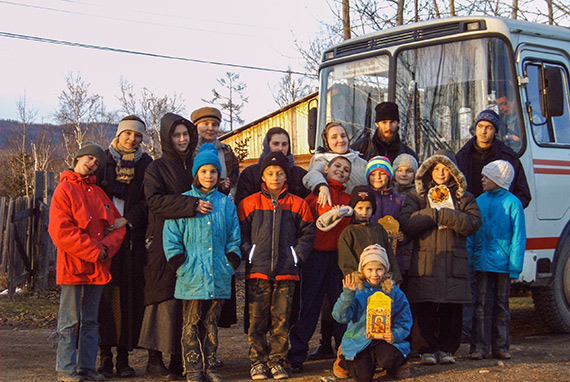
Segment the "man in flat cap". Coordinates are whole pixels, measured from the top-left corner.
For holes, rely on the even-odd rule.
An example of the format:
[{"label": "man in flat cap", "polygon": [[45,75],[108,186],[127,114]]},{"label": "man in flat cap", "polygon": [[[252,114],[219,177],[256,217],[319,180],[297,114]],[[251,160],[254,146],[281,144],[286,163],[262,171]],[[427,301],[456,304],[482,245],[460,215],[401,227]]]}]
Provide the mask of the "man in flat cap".
[{"label": "man in flat cap", "polygon": [[199,137],[194,156],[198,153],[200,146],[204,143],[212,143],[218,150],[218,155],[222,166],[222,170],[220,176],[219,191],[227,195],[235,193],[235,187],[237,183],[239,175],[239,163],[236,156],[229,145],[221,142],[218,139],[222,117],[221,111],[217,108],[205,106],[198,109],[191,113],[191,121],[196,125]]},{"label": "man in flat cap", "polygon": [[400,141],[399,128],[400,121],[398,107],[394,102],[381,102],[375,108],[375,124],[377,128],[376,132],[370,138],[366,137],[357,140],[350,148],[360,152],[360,156],[367,161],[373,157],[378,156],[387,156],[392,164],[397,156],[404,153],[409,154],[417,159],[416,152]]}]

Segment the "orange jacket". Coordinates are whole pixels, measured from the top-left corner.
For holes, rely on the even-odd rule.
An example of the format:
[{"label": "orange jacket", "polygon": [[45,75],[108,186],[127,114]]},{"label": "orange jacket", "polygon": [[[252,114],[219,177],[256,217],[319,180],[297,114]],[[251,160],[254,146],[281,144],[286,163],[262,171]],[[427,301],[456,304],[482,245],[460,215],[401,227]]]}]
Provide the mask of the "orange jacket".
[{"label": "orange jacket", "polygon": [[[111,279],[110,271],[111,259],[119,249],[126,231],[125,227],[113,231],[105,236],[104,229],[109,225],[114,224],[115,219],[121,216],[117,209],[101,188],[95,185],[96,176],[83,177],[73,171],[69,170],[61,174],[60,182],[55,191],[50,205],[48,231],[55,245],[58,249],[57,258],[57,283],[74,285],[87,284],[93,284],[100,285],[108,283]],[[108,258],[102,262],[98,259],[103,246],[107,248]]]}]

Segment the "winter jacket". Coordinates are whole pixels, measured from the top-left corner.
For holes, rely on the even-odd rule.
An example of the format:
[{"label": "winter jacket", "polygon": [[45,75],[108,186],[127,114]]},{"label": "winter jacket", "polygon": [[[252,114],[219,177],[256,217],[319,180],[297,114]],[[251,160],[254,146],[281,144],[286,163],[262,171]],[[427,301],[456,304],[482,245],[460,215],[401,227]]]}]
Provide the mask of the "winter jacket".
[{"label": "winter jacket", "polygon": [[273,280],[299,280],[299,268],[307,259],[312,250],[315,236],[315,226],[307,203],[302,199],[288,192],[286,186],[281,192],[277,200],[272,199],[264,184],[263,190],[244,199],[238,206],[238,215],[240,222],[242,239],[241,248],[243,256],[247,256],[246,278],[259,278]]},{"label": "winter jacket", "polygon": [[[414,244],[414,240],[407,235],[404,234],[404,238],[403,242],[398,242],[396,255],[398,259],[400,265],[400,269],[403,274],[407,274],[407,270],[408,270],[413,251]],[[394,192],[396,192],[404,197],[404,205],[405,203],[405,199],[411,192],[415,190],[415,186],[413,182],[409,185],[401,185],[394,181]],[[401,226],[400,229],[401,232]]]},{"label": "winter jacket", "polygon": [[[466,247],[466,237],[475,233],[481,224],[480,212],[472,194],[465,191],[466,184],[464,176],[450,159],[443,155],[434,155],[426,160],[419,168],[415,178],[416,190],[407,196],[399,219],[403,232],[416,240],[408,272],[409,279],[407,296],[411,303],[422,302],[449,303],[471,303],[469,275],[468,253]],[[450,170],[451,180],[448,186],[455,209],[445,208],[438,210],[429,206],[427,191],[434,185],[431,174],[434,166],[441,162]]]},{"label": "winter jacket", "polygon": [[[231,188],[223,191],[223,193],[227,195],[236,189],[239,177],[239,162],[236,156],[230,146],[216,139],[212,142],[222,156],[220,160],[222,167],[222,173],[220,174],[220,178],[229,178],[231,182]],[[200,146],[204,143],[200,136],[198,138],[198,143],[194,152],[194,157],[198,154]],[[222,193],[220,186],[219,189]]]},{"label": "winter jacket", "polygon": [[460,170],[464,175],[467,181],[467,190],[477,197],[483,192],[481,182],[481,171],[484,166],[493,161],[498,160],[505,160],[512,164],[515,171],[515,176],[510,186],[509,191],[519,198],[524,208],[528,206],[531,200],[531,195],[524,170],[520,161],[515,152],[509,147],[499,140],[495,140],[490,150],[483,152],[478,151],[475,146],[476,141],[476,137],[473,137],[464,145],[456,155],[457,165]]},{"label": "winter jacket", "polygon": [[404,153],[412,155],[417,161],[417,156],[415,152],[401,141],[399,135],[397,136],[395,140],[389,143],[384,142],[379,138],[376,130],[371,138],[365,137],[358,140],[351,146],[352,149],[358,151],[361,157],[367,161],[376,156],[387,156],[392,164],[395,158],[399,155]]},{"label": "winter jacket", "polygon": [[368,246],[374,244],[378,244],[385,248],[387,253],[390,264],[390,272],[394,281],[399,284],[402,280],[402,277],[397,260],[394,254],[386,231],[383,226],[376,222],[371,222],[366,224],[358,223],[354,223],[347,226],[342,232],[338,241],[338,264],[340,269],[344,275],[357,271],[361,253]]},{"label": "winter jacket", "polygon": [[[192,172],[192,159],[191,154],[194,150],[197,140],[197,132],[195,126],[189,121],[175,114],[167,113],[161,120],[161,128],[160,132],[162,151],[162,157],[153,161],[147,168],[144,179],[144,191],[148,208],[148,225],[146,235],[146,245],[148,253],[148,262],[145,266],[145,305],[154,304],[173,298],[176,279],[176,275],[168,265],[163,249],[163,227],[165,219],[176,219],[196,216],[198,199],[192,196],[181,194],[191,189],[193,181]],[[189,127],[190,141],[185,158],[180,155],[173,146],[170,134],[174,127],[181,123]]]},{"label": "winter jacket", "polygon": [[391,310],[391,330],[393,338],[392,345],[396,347],[402,354],[405,359],[410,352],[410,344],[406,339],[410,334],[413,321],[409,304],[403,292],[394,284],[392,290],[387,293],[379,286],[373,287],[364,280],[364,286],[362,290],[357,288],[356,291],[344,288],[339,298],[335,304],[332,313],[333,318],[338,322],[342,324],[348,324],[347,329],[342,338],[341,347],[342,353],[347,360],[354,360],[355,356],[367,347],[373,341],[366,338],[366,311],[368,303],[368,298],[377,292],[383,293],[392,299]]},{"label": "winter jacket", "polygon": [[471,271],[479,271],[501,273],[509,273],[511,278],[518,279],[522,269],[526,244],[526,234],[524,212],[521,201],[507,190],[501,188],[496,190],[485,192],[476,199],[480,211],[483,224],[476,233],[467,239],[467,246],[470,256]]},{"label": "winter jacket", "polygon": [[376,211],[371,217],[371,221],[377,221],[381,218],[388,215],[393,217],[394,219],[398,219],[402,208],[404,204],[404,197],[399,194],[394,192],[393,186],[391,186],[384,190],[378,190],[371,188],[374,191],[376,199]]},{"label": "winter jacket", "polygon": [[319,193],[319,187],[327,183],[324,169],[332,159],[338,156],[346,157],[351,162],[351,170],[350,177],[346,185],[346,192],[350,194],[350,193],[355,186],[367,184],[366,176],[366,168],[367,162],[359,156],[357,152],[351,149],[347,154],[325,153],[317,153],[312,157],[306,174],[303,178],[303,185],[309,190],[317,194]]},{"label": "winter jacket", "polygon": [[231,278],[234,273],[234,268],[226,256],[235,256],[240,257],[240,231],[236,208],[230,198],[215,189],[205,195],[193,185],[191,190],[182,194],[211,202],[214,210],[209,214],[205,215],[198,213],[195,217],[166,220],[163,233],[164,253],[170,265],[177,262],[175,266],[177,278],[174,295],[176,299],[194,300],[229,299],[231,294]]},{"label": "winter jacket", "polygon": [[[110,267],[112,258],[118,251],[126,231],[125,227],[116,229],[105,235],[104,229],[115,222],[121,215],[102,189],[96,186],[96,176],[84,177],[69,169],[61,174],[59,183],[54,192],[50,206],[48,231],[57,250],[57,263],[56,280],[58,284],[71,285],[103,285],[111,281]],[[108,258],[99,262],[99,256],[104,246],[107,250]]]},{"label": "winter jacket", "polygon": [[[350,224],[350,217],[345,217],[333,228],[326,232],[316,229],[316,233],[314,245],[314,250],[321,251],[337,251],[338,247],[338,239],[344,228]],[[330,179],[326,181],[329,189],[333,206],[349,205],[351,196],[344,192],[345,186],[336,180]],[[310,209],[314,220],[315,221],[323,214],[332,209],[328,204],[322,207],[317,203],[318,199],[317,195],[310,193],[305,199]]]}]

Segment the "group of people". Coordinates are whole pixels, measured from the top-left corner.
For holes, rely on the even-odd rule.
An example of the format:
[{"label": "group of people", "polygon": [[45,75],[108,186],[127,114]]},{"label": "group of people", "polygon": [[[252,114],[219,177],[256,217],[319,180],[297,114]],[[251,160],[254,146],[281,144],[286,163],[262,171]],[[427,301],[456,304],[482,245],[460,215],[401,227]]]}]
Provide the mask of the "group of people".
[{"label": "group of people", "polygon": [[[92,142],[78,149],[72,168],[62,174],[50,208],[49,232],[58,250],[57,281],[61,286],[56,369],[60,381],[104,380],[107,376],[129,377],[136,373],[129,363],[129,351],[136,347],[148,349],[146,377],[190,381],[223,381],[218,371],[224,362],[217,357],[218,329],[236,323],[235,270],[245,262],[246,288],[244,319],[249,345],[250,376],[253,380],[289,378],[289,373],[303,373],[303,364],[309,357],[334,358],[333,373],[338,377],[353,377],[359,381],[371,381],[377,367],[400,379],[410,375],[407,359],[414,348],[423,364],[450,364],[464,334],[471,343],[471,358],[509,358],[508,281],[520,274],[525,243],[524,209],[531,199],[524,172],[514,152],[496,138],[501,118],[491,110],[481,112],[475,122],[475,136],[456,154],[442,149],[419,165],[416,154],[399,138],[399,112],[396,103],[384,102],[376,105],[376,133],[349,146],[349,137],[343,124],[331,120],[324,128],[321,144],[306,170],[294,164],[290,134],[278,126],[267,131],[259,161],[241,171],[231,148],[217,139],[222,116],[218,109],[206,106],[191,113],[191,120],[169,112],[162,117],[160,129],[162,157],[152,160],[140,147],[147,127],[139,117],[129,115],[119,122],[116,134],[107,151]],[[391,304],[389,325],[380,320],[374,325],[383,335],[372,337],[367,322],[368,302],[375,296],[387,296]],[[321,346],[309,356],[309,342],[321,317]],[[166,367],[164,353],[171,357]]]}]

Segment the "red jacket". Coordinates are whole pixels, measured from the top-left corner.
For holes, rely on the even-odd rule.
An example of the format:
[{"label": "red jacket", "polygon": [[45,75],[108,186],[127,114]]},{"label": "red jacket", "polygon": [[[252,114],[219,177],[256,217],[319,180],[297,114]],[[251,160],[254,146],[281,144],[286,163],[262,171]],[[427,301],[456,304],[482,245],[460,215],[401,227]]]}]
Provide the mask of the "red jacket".
[{"label": "red jacket", "polygon": [[[344,228],[350,224],[351,218],[349,217],[345,217],[333,228],[327,232],[322,231],[317,228],[314,246],[314,250],[321,251],[337,251],[338,247],[338,240]],[[333,206],[345,206],[350,204],[351,196],[344,192],[346,186],[335,180],[329,179],[327,181]],[[309,206],[315,222],[322,214],[329,211],[332,207],[327,204],[323,207],[317,204],[318,196],[311,192],[305,199]]]},{"label": "red jacket", "polygon": [[[57,283],[74,285],[89,284],[101,285],[108,283],[111,279],[110,271],[111,257],[115,255],[119,249],[126,231],[125,227],[113,231],[105,236],[104,229],[109,225],[114,224],[115,219],[121,216],[117,209],[101,188],[95,186],[96,176],[83,177],[73,171],[69,170],[61,174],[60,183],[55,190],[51,203],[49,214],[49,225],[48,230],[53,242],[58,249],[57,258]],[[98,257],[104,245],[107,249],[108,257],[105,261],[99,261]]]}]

